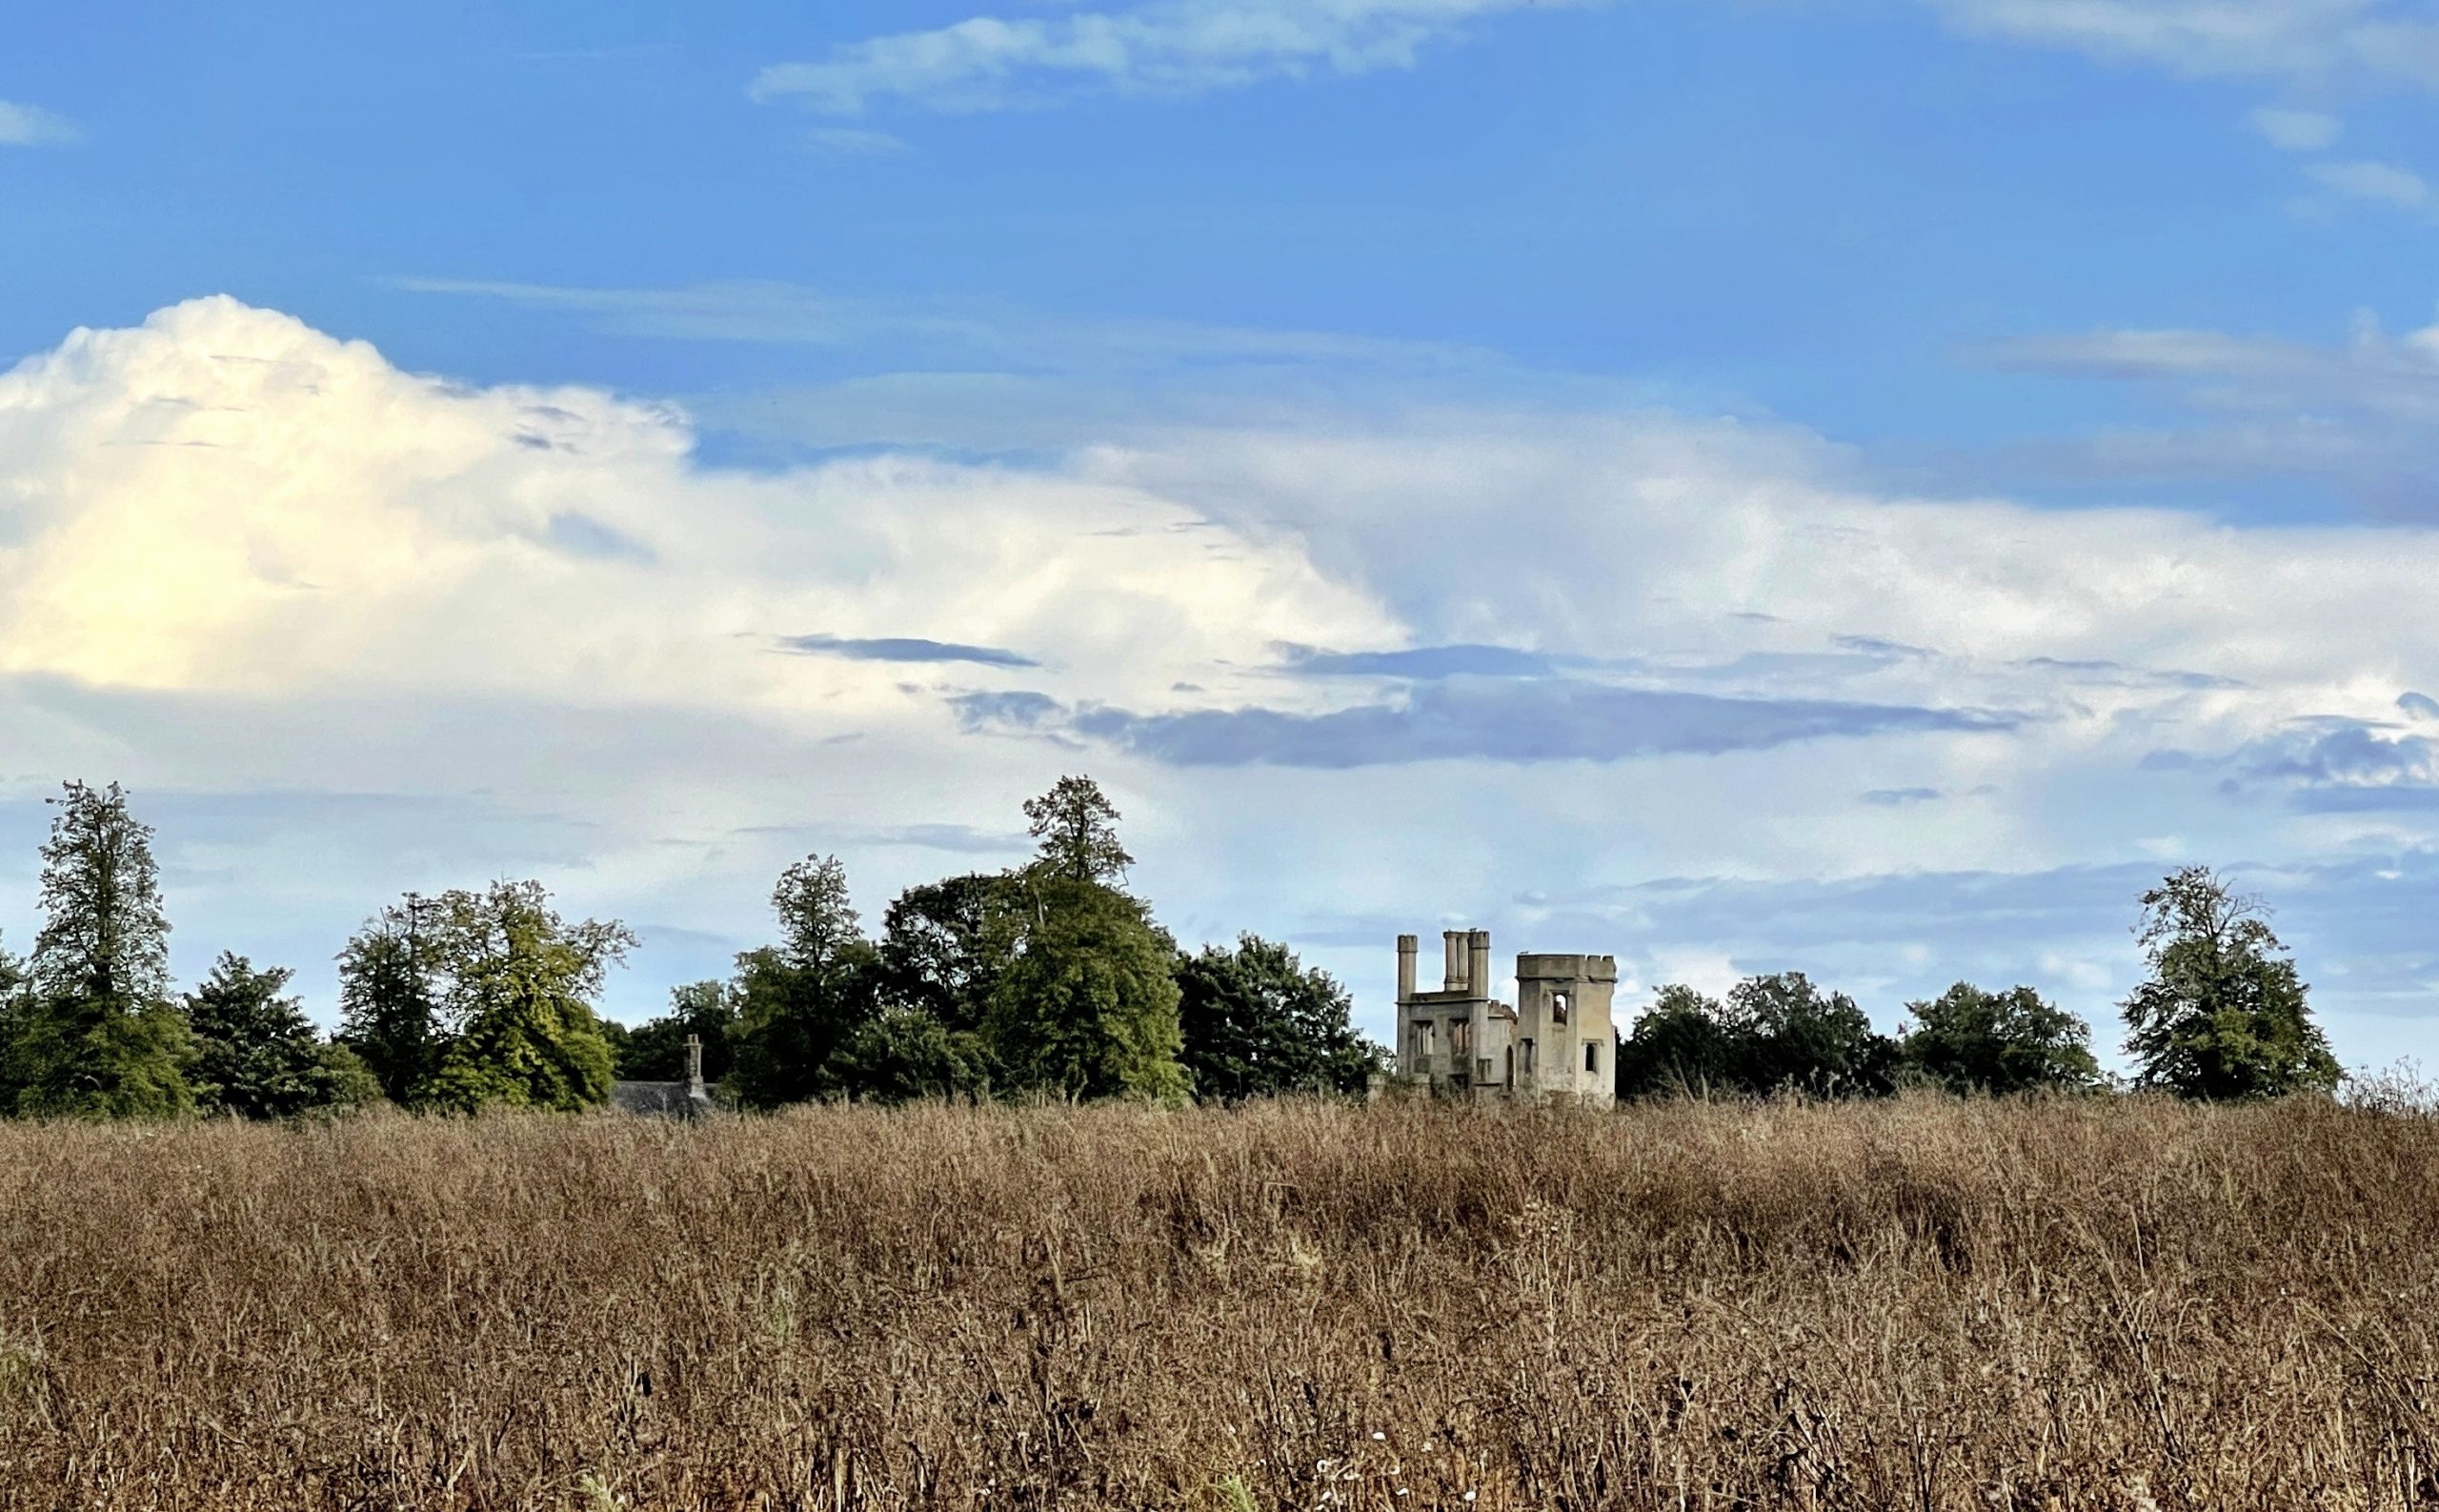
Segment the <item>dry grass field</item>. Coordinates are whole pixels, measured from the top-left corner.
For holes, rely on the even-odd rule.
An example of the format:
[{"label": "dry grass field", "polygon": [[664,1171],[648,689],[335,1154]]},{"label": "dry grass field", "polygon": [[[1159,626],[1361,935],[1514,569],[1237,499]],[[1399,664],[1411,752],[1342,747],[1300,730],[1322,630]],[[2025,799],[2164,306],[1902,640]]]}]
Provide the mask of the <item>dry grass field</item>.
[{"label": "dry grass field", "polygon": [[2308,1103],[2212,1111],[2142,1100],[1973,1105],[1912,1098],[1883,1106],[1646,1108],[1602,1116],[1503,1115],[1436,1106],[1274,1106],[1242,1111],[832,1109],[692,1128],[590,1119],[373,1119],[329,1127],[0,1127],[0,1496],[10,1506],[273,1507],[2381,1508],[2439,1502],[2439,1124]]}]

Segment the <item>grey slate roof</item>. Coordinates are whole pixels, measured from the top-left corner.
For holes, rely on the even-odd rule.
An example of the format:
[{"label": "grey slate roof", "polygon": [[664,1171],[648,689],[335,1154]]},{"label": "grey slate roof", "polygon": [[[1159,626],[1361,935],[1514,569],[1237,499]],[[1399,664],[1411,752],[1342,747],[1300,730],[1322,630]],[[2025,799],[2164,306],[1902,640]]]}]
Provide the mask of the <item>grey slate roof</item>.
[{"label": "grey slate roof", "polygon": [[614,1083],[612,1100],[614,1106],[626,1113],[642,1117],[691,1119],[714,1112],[714,1106],[707,1093],[698,1099],[690,1096],[689,1083],[682,1080],[665,1081],[620,1080]]}]

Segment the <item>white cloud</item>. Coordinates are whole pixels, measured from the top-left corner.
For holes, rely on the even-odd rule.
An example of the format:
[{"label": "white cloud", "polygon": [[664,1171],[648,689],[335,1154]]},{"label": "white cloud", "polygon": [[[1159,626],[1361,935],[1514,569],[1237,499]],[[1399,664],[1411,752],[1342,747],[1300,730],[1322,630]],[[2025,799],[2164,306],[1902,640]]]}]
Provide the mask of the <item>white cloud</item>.
[{"label": "white cloud", "polygon": [[[365,911],[397,891],[538,871],[576,908],[626,916],[653,934],[638,979],[698,974],[754,937],[770,877],[802,848],[843,847],[868,911],[904,883],[970,864],[1060,770],[1092,770],[1119,796],[1142,884],[1182,937],[1301,937],[1376,1009],[1386,954],[1364,941],[1441,919],[1499,927],[1504,948],[1606,949],[1670,963],[1782,961],[1813,946],[1773,911],[1659,906],[1663,878],[1697,876],[1784,888],[1872,876],[2152,866],[2140,836],[2186,835],[2214,857],[2282,863],[2419,838],[2439,815],[2290,806],[2258,778],[2231,795],[2206,761],[2263,750],[2305,716],[2392,720],[2402,691],[2439,687],[2439,533],[2225,527],[2172,512],[2043,512],[1994,500],[1894,498],[1853,482],[1853,458],[1799,430],[1642,413],[1526,413],[1454,408],[1382,419],[1174,428],[1026,467],[964,467],[892,454],[756,475],[703,466],[683,413],[580,388],[472,388],[413,374],[286,317],[216,298],[164,311],[137,330],[82,332],[0,378],[0,834],[29,833],[54,776],[124,777],[161,822],[187,970],[227,944],[314,968]],[[1182,767],[1075,721],[1064,739],[960,729],[950,696],[1038,694],[1072,709],[1331,712],[1389,696],[1367,675],[1300,676],[1280,645],[1369,651],[1479,641],[1593,659],[1607,684],[1729,699],[2010,710],[2013,728],[1913,725],[1753,749],[1626,759]],[[2126,950],[2122,917],[2094,928],[2088,907],[2036,939],[1892,930],[1933,958],[1885,973],[2019,974],[2066,992]],[[23,927],[30,866],[0,867],[0,919]],[[1622,898],[1594,911],[1519,901],[1526,892]],[[1884,790],[1976,796],[1894,807],[1862,801]],[[2191,771],[2145,761],[2163,749],[2202,754]]]},{"label": "white cloud", "polygon": [[2255,130],[2275,147],[2286,151],[2316,151],[2332,146],[2343,134],[2343,123],[2336,117],[2318,111],[2275,108],[2262,108],[2251,112],[2249,119]]},{"label": "white cloud", "polygon": [[2416,172],[2392,165],[2372,161],[2312,164],[2306,171],[2318,183],[2328,190],[2349,197],[2392,205],[2404,209],[2422,209],[2430,203],[2430,186]]},{"label": "white cloud", "polygon": [[937,30],[891,34],[840,46],[820,61],[785,63],[764,69],[751,86],[756,99],[791,97],[822,113],[857,117],[878,102],[939,111],[976,111],[1051,103],[1084,91],[1167,97],[1194,96],[1282,77],[1344,76],[1412,67],[1426,49],[1460,36],[1467,23],[1536,4],[1538,0],[1156,0],[1130,10],[1013,19],[980,14]]},{"label": "white cloud", "polygon": [[1193,511],[1118,487],[885,457],[760,479],[696,469],[683,414],[579,389],[467,389],[397,372],[373,350],[221,298],[169,309],[134,331],[83,332],[1,378],[0,671],[122,686],[268,693],[376,685],[763,708],[820,724],[825,701],[877,696],[845,685],[808,691],[824,672],[763,655],[767,637],[813,632],[1011,645],[1054,665],[1153,691],[1214,659],[1256,660],[1269,640],[1381,630],[1366,605],[1316,580],[1291,550],[1204,529]]},{"label": "white cloud", "polygon": [[25,146],[65,144],[78,140],[81,134],[73,123],[54,113],[37,107],[0,100],[0,146]]},{"label": "white cloud", "polygon": [[2187,75],[2278,78],[2312,82],[2387,79],[2439,86],[2439,26],[2425,8],[2403,0],[1924,0],[1965,33],[2073,49],[2109,60],[2154,64]]}]

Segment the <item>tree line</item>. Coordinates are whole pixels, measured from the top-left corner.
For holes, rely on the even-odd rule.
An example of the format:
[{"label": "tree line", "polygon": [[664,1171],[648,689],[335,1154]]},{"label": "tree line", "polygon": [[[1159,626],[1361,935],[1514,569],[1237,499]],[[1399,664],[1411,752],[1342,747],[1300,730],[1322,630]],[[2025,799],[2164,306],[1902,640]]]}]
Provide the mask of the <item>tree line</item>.
[{"label": "tree line", "polygon": [[[775,939],[737,956],[732,975],[675,988],[667,1012],[634,1029],[599,1017],[597,997],[637,940],[621,922],[562,918],[537,880],[405,897],[377,910],[338,952],[339,1028],[322,1036],[290,989],[292,972],[224,952],[200,985],[173,993],[151,830],[134,817],[123,790],[66,783],[40,854],[42,923],[23,961],[0,949],[0,1111],[30,1116],[295,1115],[386,1100],[412,1109],[466,1113],[494,1104],[571,1111],[607,1101],[615,1079],[677,1079],[691,1037],[703,1045],[706,1074],[739,1106],[767,1109],[805,1100],[1018,1097],[1236,1100],[1292,1092],[1358,1093],[1389,1062],[1354,1029],[1347,991],[1282,945],[1252,936],[1188,954],[1131,891],[1116,807],[1089,777],[1069,776],[1023,806],[1036,855],[1005,872],[966,874],[909,888],[888,905],[877,938],[865,932],[836,857],[807,857],[774,886]],[[1670,984],[1616,1044],[1618,1094],[1882,1096],[1912,1084],[1993,1094],[2104,1087],[2086,1022],[2023,986],[1993,993],[1965,982],[1908,1009],[1898,1036],[1881,1036],[1853,999],[1791,972],[1748,978],[1720,998]],[[2190,866],[2142,896],[2137,934],[2149,973],[2123,1005],[2136,1088],[2221,1100],[2333,1088],[2342,1077],[2264,906],[2207,869]]]},{"label": "tree line", "polygon": [[[2090,1046],[2090,1026],[2025,985],[1995,993],[1961,981],[1934,999],[1907,1004],[1908,1021],[1895,1038],[1881,1036],[1850,997],[1822,990],[1799,971],[1747,978],[1717,1000],[1684,985],[1668,985],[1620,1042],[1616,1062],[1621,1097],[1656,1097],[1684,1093],[1765,1094],[1791,1090],[1821,1097],[1886,1095],[1910,1084],[1999,1095],[2034,1091],[2094,1092],[2106,1084]],[[2206,867],[2181,868],[2141,897],[2136,934],[2148,972],[2122,1006],[2135,1089],[2213,1100],[2235,1100],[2334,1089],[2344,1076],[2310,1011],[2307,985],[2268,922],[2266,906]]]},{"label": "tree line", "polygon": [[570,1111],[608,1101],[615,1080],[681,1077],[686,1039],[699,1037],[709,1076],[739,1105],[767,1109],[807,1099],[1025,1097],[1239,1099],[1295,1092],[1356,1093],[1385,1061],[1353,1027],[1346,990],[1281,945],[1251,936],[1188,954],[1128,888],[1117,809],[1088,777],[1067,777],[1024,807],[1038,854],[1007,872],[955,877],[908,889],[888,906],[877,939],[866,936],[837,857],[813,856],[784,871],[773,891],[776,939],[737,957],[732,976],[675,988],[667,1013],[633,1030],[600,1016],[595,1005],[608,976],[637,943],[621,922],[562,917],[537,880],[405,897],[377,910],[338,952],[339,1028],[321,1036],[289,987],[293,973],[226,953],[193,991],[173,994],[152,836],[118,787],[66,783],[42,849],[41,925],[23,961],[0,949],[0,1110],[28,1116],[164,1117],[196,1112],[272,1119],[386,1100],[411,1109],[465,1113],[496,1104]]}]

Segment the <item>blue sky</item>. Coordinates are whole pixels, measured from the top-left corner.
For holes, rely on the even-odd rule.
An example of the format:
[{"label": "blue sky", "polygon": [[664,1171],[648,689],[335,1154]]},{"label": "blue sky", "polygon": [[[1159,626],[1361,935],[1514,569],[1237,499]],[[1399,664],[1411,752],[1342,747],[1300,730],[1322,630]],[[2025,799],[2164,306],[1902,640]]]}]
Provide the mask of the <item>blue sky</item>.
[{"label": "blue sky", "polygon": [[[767,880],[806,848],[841,851],[870,914],[906,881],[1007,859],[1019,800],[1066,769],[1094,771],[1127,809],[1142,884],[1189,941],[1247,928],[1294,940],[1350,980],[1377,1032],[1393,933],[1480,922],[1507,948],[1615,951],[1640,989],[1798,964],[1856,992],[1884,1022],[1956,977],[2035,981],[2111,1033],[2141,878],[2188,859],[2227,865],[2275,901],[2348,1060],[2416,1054],[2434,1003],[2439,678],[2424,571],[2439,565],[2439,198],[2427,184],[2439,11],[2392,0],[1190,0],[978,5],[887,7],[111,5],[12,17],[1,81],[0,433],[0,838],[38,833],[41,794],[66,775],[127,779],[161,822],[185,972],[225,944],[292,963],[327,1016],[329,957],[353,924],[394,893],[527,872],[647,936],[613,1003],[630,1018],[757,937]],[[30,931],[30,858],[0,876],[0,940]]]}]

